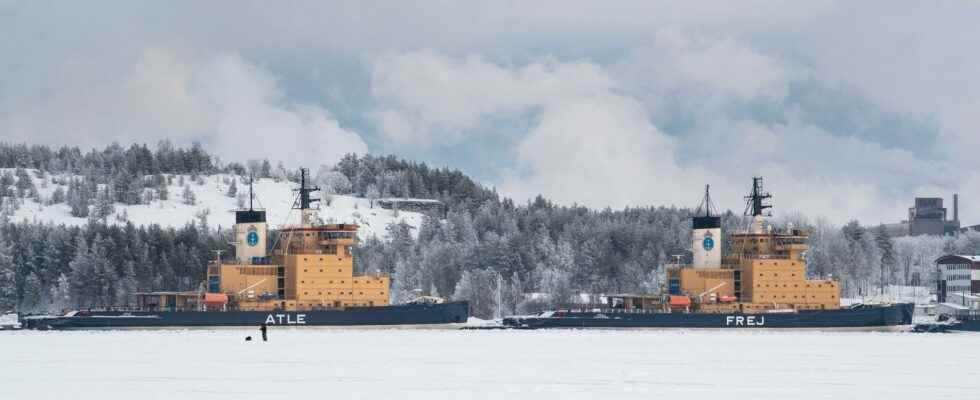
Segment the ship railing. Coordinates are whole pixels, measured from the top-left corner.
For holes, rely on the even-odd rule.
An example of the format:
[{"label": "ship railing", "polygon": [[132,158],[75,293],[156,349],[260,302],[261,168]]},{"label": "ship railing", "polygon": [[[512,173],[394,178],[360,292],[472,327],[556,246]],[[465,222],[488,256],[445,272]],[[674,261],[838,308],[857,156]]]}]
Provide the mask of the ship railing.
[{"label": "ship railing", "polygon": [[114,312],[119,312],[142,311],[146,311],[145,307],[144,309],[137,306],[112,306],[108,307],[84,308],[80,308],[74,311],[87,312],[107,312],[105,311]]},{"label": "ship railing", "polygon": [[600,308],[596,309],[584,310],[582,311],[591,312],[598,310],[598,312],[605,314],[645,314],[662,313],[663,311],[659,309],[643,309],[635,308],[631,309],[619,308]]},{"label": "ship railing", "polygon": [[955,317],[958,319],[980,320],[980,310],[974,310],[962,310],[956,313]]}]

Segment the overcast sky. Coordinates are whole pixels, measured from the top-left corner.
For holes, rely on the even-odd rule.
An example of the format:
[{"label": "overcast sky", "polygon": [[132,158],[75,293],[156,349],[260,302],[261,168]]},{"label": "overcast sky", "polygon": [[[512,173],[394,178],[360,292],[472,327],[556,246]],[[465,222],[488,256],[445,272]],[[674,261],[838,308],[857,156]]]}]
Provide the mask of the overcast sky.
[{"label": "overcast sky", "polygon": [[519,201],[540,193],[561,203],[593,206],[696,205],[705,184],[711,184],[718,207],[741,211],[752,175],[763,175],[776,200],[776,214],[798,210],[839,223],[855,217],[867,224],[902,220],[913,196],[961,194],[961,220],[980,224],[980,32],[980,2],[899,2],[771,1],[678,2],[643,1],[343,2],[58,2],[0,0],[0,140],[57,145],[100,146],[112,142],[153,144],[165,138],[182,145],[197,141],[227,161],[267,157],[293,166],[331,164],[347,152],[390,154],[457,168]]}]

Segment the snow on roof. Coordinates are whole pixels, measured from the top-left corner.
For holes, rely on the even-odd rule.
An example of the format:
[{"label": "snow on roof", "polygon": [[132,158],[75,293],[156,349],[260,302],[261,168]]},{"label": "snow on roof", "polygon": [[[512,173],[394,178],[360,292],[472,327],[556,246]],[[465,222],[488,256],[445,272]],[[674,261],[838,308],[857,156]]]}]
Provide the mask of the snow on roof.
[{"label": "snow on roof", "polygon": [[980,296],[963,292],[951,292],[946,295],[949,297],[959,297],[966,300],[975,301],[980,300]]},{"label": "snow on roof", "polygon": [[434,199],[412,198],[379,198],[378,201],[404,202],[409,202],[430,203],[442,203],[441,201]]},{"label": "snow on roof", "polygon": [[959,304],[951,303],[940,303],[942,306],[958,310],[969,310],[969,307],[964,306]]},{"label": "snow on roof", "polygon": [[976,255],[945,255],[938,258],[935,262],[938,263],[948,260],[951,258],[959,258],[968,260],[971,262],[980,262],[980,256]]}]

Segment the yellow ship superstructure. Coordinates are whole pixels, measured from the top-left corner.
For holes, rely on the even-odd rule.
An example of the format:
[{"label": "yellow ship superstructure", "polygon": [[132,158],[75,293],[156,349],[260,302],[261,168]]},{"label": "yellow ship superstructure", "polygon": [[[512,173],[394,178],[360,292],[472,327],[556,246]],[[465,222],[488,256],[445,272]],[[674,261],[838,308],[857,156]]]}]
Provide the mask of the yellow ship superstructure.
[{"label": "yellow ship superstructure", "polygon": [[721,252],[720,218],[713,214],[707,193],[693,220],[693,245],[694,261],[693,265],[672,267],[667,270],[668,287],[672,303],[696,308],[699,312],[767,312],[777,310],[802,310],[811,309],[828,310],[840,308],[840,287],[837,281],[830,279],[808,279],[805,259],[809,231],[791,228],[778,231],[764,225],[763,211],[769,207],[764,200],[772,196],[762,191],[762,178],[754,178],[746,214],[752,218],[750,227],[745,231],[729,235],[730,253],[717,265],[712,262]]},{"label": "yellow ship superstructure", "polygon": [[[384,306],[389,304],[389,277],[379,274],[355,274],[353,249],[357,242],[357,225],[351,224],[314,225],[314,213],[309,204],[319,199],[310,198],[309,193],[320,189],[306,185],[306,170],[302,170],[298,202],[301,225],[281,228],[274,237],[267,239],[267,225],[265,211],[255,209],[250,205],[247,210],[236,211],[235,238],[235,254],[233,259],[217,260],[208,265],[208,292],[213,300],[205,300],[210,306],[219,305],[223,308],[245,311],[283,310],[292,311],[369,306]],[[267,246],[267,240],[271,240],[273,245]]]}]

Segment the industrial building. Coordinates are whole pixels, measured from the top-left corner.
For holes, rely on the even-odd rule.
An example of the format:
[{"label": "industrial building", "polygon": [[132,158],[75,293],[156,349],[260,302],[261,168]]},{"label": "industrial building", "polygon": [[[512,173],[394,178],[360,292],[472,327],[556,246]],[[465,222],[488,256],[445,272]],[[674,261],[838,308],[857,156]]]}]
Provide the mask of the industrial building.
[{"label": "industrial building", "polygon": [[959,209],[959,201],[958,194],[953,194],[952,218],[949,217],[948,211],[944,204],[944,199],[940,197],[915,197],[913,206],[908,209],[908,219],[898,223],[885,225],[891,235],[898,236],[943,235],[954,235],[960,232]]}]

